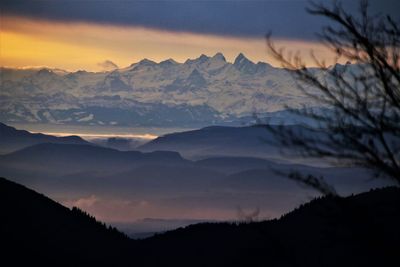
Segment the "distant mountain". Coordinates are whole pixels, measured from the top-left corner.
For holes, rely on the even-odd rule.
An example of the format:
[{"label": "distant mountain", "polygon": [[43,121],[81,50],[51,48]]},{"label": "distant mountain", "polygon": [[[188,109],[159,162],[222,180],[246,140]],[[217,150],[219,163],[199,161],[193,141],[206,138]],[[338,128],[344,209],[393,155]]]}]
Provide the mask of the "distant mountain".
[{"label": "distant mountain", "polygon": [[[112,220],[135,220],[148,217],[197,219],[220,218],[218,219],[236,218],[236,206],[242,206],[246,209],[260,208],[263,217],[275,217],[303,202],[310,196],[315,196],[319,194],[308,188],[303,188],[286,176],[292,171],[300,171],[306,174],[321,175],[334,185],[339,193],[343,195],[360,192],[388,184],[383,180],[366,181],[371,176],[366,170],[351,168],[324,168],[283,162],[278,147],[274,146],[273,137],[262,125],[249,127],[209,127],[199,130],[167,135],[159,138],[141,147],[141,151],[123,151],[86,144],[70,144],[42,143],[31,146],[0,156],[0,176],[11,177],[13,181],[19,182],[64,203],[84,203],[87,198],[95,199],[96,203],[89,208],[93,214]],[[121,201],[121,197],[128,200],[121,205],[113,204]],[[201,214],[201,210],[209,210],[205,218]],[[303,128],[296,126],[287,126],[299,130]]]},{"label": "distant mountain", "polygon": [[[290,164],[281,164],[261,158],[222,156],[193,161],[182,158],[178,152],[166,151],[141,152],[137,151],[122,151],[89,145],[77,145],[44,143],[25,148],[21,150],[0,156],[0,176],[12,177],[12,180],[33,188],[69,205],[82,205],[94,214],[113,221],[135,220],[148,217],[196,219],[231,219],[237,216],[236,207],[241,206],[247,209],[261,208],[262,217],[276,217],[302,203],[312,196],[319,194],[308,187],[301,187],[297,182],[287,178],[288,173],[295,170],[310,174],[323,176],[336,187],[337,191],[343,195],[360,192],[389,184],[382,179],[366,182],[370,175],[366,170],[351,168],[323,168]],[[87,198],[95,200],[89,206],[85,206]],[[210,140],[219,141],[211,135]],[[200,144],[206,140],[199,139]],[[222,138],[219,143],[224,143]],[[226,139],[230,140],[226,133]]]},{"label": "distant mountain", "polygon": [[77,136],[56,137],[54,136],[37,133],[34,134],[24,130],[18,130],[15,128],[7,125],[0,122],[0,154],[4,154],[8,153],[30,146],[37,144],[44,143],[69,144],[83,144],[88,145],[90,143]]},{"label": "distant mountain", "polygon": [[[94,72],[80,71],[68,73],[50,69],[20,69],[0,68],[2,82],[0,93],[0,120],[6,122],[30,122],[99,125],[164,126],[202,127],[212,125],[238,125],[254,121],[254,112],[260,117],[281,117],[278,112],[285,112],[285,107],[300,108],[305,104],[310,107],[321,107],[321,103],[315,103],[296,89],[296,83],[286,70],[261,62],[255,63],[240,53],[233,63],[228,62],[220,52],[211,57],[205,55],[179,63],[171,59],[158,63],[145,59],[132,64],[128,67],[105,72]],[[282,117],[286,119],[290,122],[292,118]]]},{"label": "distant mountain", "polygon": [[233,266],[263,266],[267,263],[272,266],[396,266],[400,264],[398,256],[400,234],[400,189],[395,187],[384,188],[344,198],[326,197],[315,199],[278,219],[258,222],[216,223],[202,223],[181,228],[141,240],[130,240],[116,230],[107,228],[92,217],[77,209],[70,210],[39,194],[22,186],[0,178],[0,209],[2,216],[0,227],[2,250],[2,261],[14,266],[28,265],[37,266],[79,266],[166,266]]},{"label": "distant mountain", "polygon": [[[196,161],[195,165],[226,174],[226,176],[221,182],[224,188],[228,188],[240,192],[252,191],[264,192],[268,195],[275,195],[274,198],[283,200],[281,194],[295,194],[294,192],[300,193],[302,190],[297,183],[287,178],[290,173],[295,171],[305,174],[312,174],[318,177],[323,177],[328,183],[333,185],[342,195],[348,195],[352,193],[358,193],[373,188],[386,186],[391,184],[383,180],[375,180],[367,182],[366,178],[371,176],[371,173],[367,170],[359,168],[333,167],[315,167],[298,164],[282,164],[260,158],[248,157],[215,157]],[[274,206],[270,201],[269,206]]]},{"label": "distant mountain", "polygon": [[108,138],[98,138],[90,139],[90,142],[97,145],[110,148],[116,149],[121,151],[125,151],[134,150],[139,146],[149,141],[147,139],[139,138],[134,138],[114,137],[110,137]]},{"label": "distant mountain", "polygon": [[[263,125],[256,125],[252,126],[235,127],[217,126],[212,126],[203,128],[196,130],[167,134],[159,137],[143,145],[137,147],[138,150],[146,152],[158,150],[162,150],[177,151],[183,156],[190,159],[204,159],[212,157],[241,157],[262,158],[279,162],[291,163],[292,162],[316,165],[322,164],[324,162],[313,162],[303,157],[287,157],[282,155],[283,149],[272,133]],[[294,125],[288,126],[294,131],[309,136],[322,136],[324,133],[317,130],[312,131],[303,127]]]},{"label": "distant mountain", "polygon": [[63,192],[68,196],[84,194],[106,194],[115,196],[122,193],[133,194],[145,194],[151,192],[162,192],[166,193],[172,190],[182,190],[186,185],[193,188],[200,183],[207,184],[205,177],[218,177],[217,172],[197,167],[191,162],[181,157],[178,152],[157,151],[146,153],[135,151],[121,151],[113,149],[90,145],[56,144],[45,143],[32,146],[4,155],[0,155],[0,176],[13,177],[13,180],[47,193],[52,196],[58,192]]},{"label": "distant mountain", "polygon": [[0,166],[6,166],[24,169],[40,170],[55,171],[62,172],[66,171],[77,172],[87,170],[113,170],[118,169],[121,171],[132,168],[137,164],[144,164],[157,163],[162,164],[187,162],[177,152],[159,151],[144,153],[137,151],[123,151],[90,145],[62,144],[46,143],[34,145],[5,155],[0,155]]},{"label": "distant mountain", "polygon": [[94,218],[76,208],[71,210],[34,191],[0,177],[0,210],[1,214],[0,227],[2,254],[2,263],[11,266],[97,266],[120,266],[122,257],[129,252],[133,252],[131,241],[123,234],[112,228],[108,228]]},{"label": "distant mountain", "polygon": [[217,170],[223,173],[230,174],[248,170],[257,169],[269,169],[277,165],[270,161],[261,158],[249,157],[220,157],[212,157],[196,161],[195,164],[202,167]]},{"label": "distant mountain", "polygon": [[230,156],[265,157],[272,156],[278,153],[278,149],[272,146],[266,141],[270,141],[274,138],[269,131],[263,126],[235,127],[212,126],[196,130],[167,134],[157,138],[137,148],[138,150],[145,151],[163,150],[178,151],[184,156],[192,159],[213,157],[218,156]]}]

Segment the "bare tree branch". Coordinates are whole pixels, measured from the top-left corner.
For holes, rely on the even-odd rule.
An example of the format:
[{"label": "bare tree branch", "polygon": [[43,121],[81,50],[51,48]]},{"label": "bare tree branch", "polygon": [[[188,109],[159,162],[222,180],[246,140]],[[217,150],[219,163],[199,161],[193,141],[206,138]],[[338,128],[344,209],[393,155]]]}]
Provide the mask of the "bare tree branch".
[{"label": "bare tree branch", "polygon": [[[360,1],[360,7],[359,16],[355,17],[347,13],[337,1],[330,7],[313,3],[307,11],[312,15],[325,17],[336,25],[324,27],[319,35],[320,40],[336,55],[334,65],[328,68],[324,62],[319,60],[312,54],[313,59],[319,70],[307,68],[299,53],[288,53],[282,48],[276,48],[270,34],[267,35],[267,43],[269,51],[297,81],[298,87],[304,95],[311,98],[319,105],[326,109],[325,113],[308,107],[298,110],[287,108],[292,112],[315,121],[319,130],[324,135],[308,136],[287,127],[268,127],[282,143],[286,147],[294,148],[303,155],[310,157],[327,158],[340,164],[365,167],[374,170],[378,176],[388,178],[400,185],[400,32],[399,27],[391,17],[379,15],[372,16],[368,12],[368,5],[367,1]],[[318,187],[314,179],[310,179],[297,173],[293,177],[314,187]],[[341,59],[349,63],[345,65],[335,64]]]}]

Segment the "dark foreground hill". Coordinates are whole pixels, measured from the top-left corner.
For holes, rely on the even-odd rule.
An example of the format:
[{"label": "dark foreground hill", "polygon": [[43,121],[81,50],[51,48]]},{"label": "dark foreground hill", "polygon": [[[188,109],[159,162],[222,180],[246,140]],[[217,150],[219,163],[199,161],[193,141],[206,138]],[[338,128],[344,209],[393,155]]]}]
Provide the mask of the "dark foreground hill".
[{"label": "dark foreground hill", "polygon": [[162,261],[172,262],[177,266],[204,266],[353,266],[400,266],[399,252],[400,248],[400,188],[391,187],[344,198],[326,197],[313,200],[277,220],[237,224],[222,223],[218,224],[197,224],[163,234],[143,241],[146,251],[158,251],[158,257],[152,257],[156,265],[162,265]]},{"label": "dark foreground hill", "polygon": [[204,224],[194,225],[143,241],[150,249],[162,252],[162,256],[153,260],[162,259],[168,262],[173,261],[176,266],[185,266],[184,261],[193,266],[365,266],[398,266],[400,262],[398,255],[400,247],[400,189],[388,188],[343,199],[325,198],[315,200],[277,220],[244,224]]},{"label": "dark foreground hill", "polygon": [[375,190],[346,198],[325,197],[313,200],[277,220],[248,223],[208,223],[195,225],[158,235],[141,241],[130,240],[115,230],[107,228],[93,218],[76,210],[70,210],[35,192],[22,186],[0,178],[0,227],[2,254],[2,260],[13,260],[11,266],[19,266],[23,263],[28,266],[224,266],[399,266],[400,236],[400,189],[393,187]]},{"label": "dark foreground hill", "polygon": [[0,178],[0,212],[1,216],[0,233],[1,261],[9,264],[3,266],[109,266],[120,261],[127,254],[129,246],[132,241],[114,228],[107,227],[82,211],[75,208],[71,210],[36,192],[16,183]]}]

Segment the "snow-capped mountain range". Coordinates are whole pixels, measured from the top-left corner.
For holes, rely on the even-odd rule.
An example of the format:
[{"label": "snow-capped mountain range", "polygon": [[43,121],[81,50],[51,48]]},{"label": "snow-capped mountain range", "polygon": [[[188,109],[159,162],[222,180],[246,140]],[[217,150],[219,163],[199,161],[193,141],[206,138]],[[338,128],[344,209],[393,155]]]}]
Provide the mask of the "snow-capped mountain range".
[{"label": "snow-capped mountain range", "polygon": [[106,72],[91,72],[83,71],[69,72],[56,69],[21,69],[1,68],[0,113],[0,120],[4,122],[41,122],[103,125],[162,126],[194,126],[242,122],[254,114],[265,114],[284,111],[285,105],[296,108],[304,104],[312,104],[309,98],[303,96],[296,87],[296,83],[286,70],[274,67],[264,62],[254,63],[240,53],[233,63],[227,62],[223,54],[218,53],[211,57],[205,55],[179,63],[170,59],[158,63],[145,59],[128,67]]}]

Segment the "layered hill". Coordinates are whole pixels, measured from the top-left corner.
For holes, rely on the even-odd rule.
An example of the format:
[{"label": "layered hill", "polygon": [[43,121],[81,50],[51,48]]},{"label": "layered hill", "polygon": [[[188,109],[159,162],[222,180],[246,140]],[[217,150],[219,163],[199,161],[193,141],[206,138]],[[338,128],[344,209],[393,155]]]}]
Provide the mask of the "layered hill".
[{"label": "layered hill", "polygon": [[0,154],[4,154],[12,152],[30,146],[43,143],[68,144],[84,144],[88,145],[90,143],[77,136],[73,136],[59,137],[37,133],[31,133],[27,131],[23,130],[19,130],[13,127],[7,125],[0,122]]},{"label": "layered hill", "polygon": [[[282,147],[276,136],[263,125],[255,125],[251,126],[234,127],[220,126],[212,126],[190,131],[179,132],[163,135],[140,146],[136,149],[146,152],[161,150],[177,151],[186,158],[193,159],[203,159],[211,157],[257,157],[282,162],[290,162],[303,163],[308,162],[302,157],[295,157],[296,152],[287,148]],[[296,125],[286,125],[285,127],[301,135],[309,137],[320,138],[326,137],[325,133],[317,129],[313,130]],[[311,165],[318,165],[325,163],[321,160],[319,164],[318,161],[314,164],[310,161],[308,161]],[[287,157],[288,153],[293,157]]]},{"label": "layered hill", "polygon": [[[290,172],[297,171],[324,177],[330,183],[343,195],[365,191],[371,188],[388,184],[381,180],[367,181],[370,175],[366,170],[354,168],[332,168],[295,164],[289,162],[281,163],[279,148],[273,147],[273,138],[263,126],[251,127],[210,127],[194,131],[172,134],[161,137],[140,148],[143,151],[123,151],[86,144],[40,143],[0,156],[0,176],[9,177],[14,181],[24,184],[70,206],[77,205],[108,221],[129,222],[149,217],[180,220],[231,219],[237,218],[237,206],[250,210],[259,207],[261,217],[275,217],[318,194],[307,188],[301,187],[294,181],[287,178]],[[20,135],[20,131],[15,131],[16,136],[20,136],[20,143],[28,144],[32,134]],[[55,136],[48,139],[59,140]]]}]

